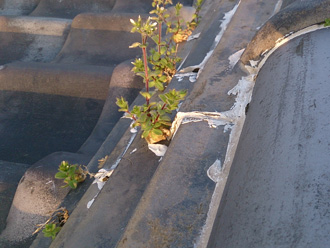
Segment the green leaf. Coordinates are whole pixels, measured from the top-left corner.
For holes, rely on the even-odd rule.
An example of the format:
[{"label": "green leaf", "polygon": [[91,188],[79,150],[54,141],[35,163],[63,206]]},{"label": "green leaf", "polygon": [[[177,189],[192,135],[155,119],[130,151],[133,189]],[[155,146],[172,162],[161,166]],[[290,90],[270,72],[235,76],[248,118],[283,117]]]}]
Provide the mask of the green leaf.
[{"label": "green leaf", "polygon": [[158,90],[163,91],[164,90],[164,86],[162,82],[161,84],[161,82],[157,80],[156,82],[155,80],[155,86]]},{"label": "green leaf", "polygon": [[116,105],[120,108],[119,111],[124,112],[128,111],[128,103],[122,96],[121,98],[117,98]]},{"label": "green leaf", "polygon": [[133,43],[133,44],[128,47],[130,48],[135,48],[140,46],[142,44],[138,42],[137,42]]},{"label": "green leaf", "polygon": [[165,104],[167,101],[167,99],[165,95],[161,94],[160,93],[159,97]]},{"label": "green leaf", "polygon": [[162,55],[165,54],[166,50],[166,47],[162,46],[160,50],[160,54]]},{"label": "green leaf", "polygon": [[163,132],[159,129],[154,128],[153,131],[152,129],[153,134],[158,135],[163,135]]},{"label": "green leaf", "polygon": [[157,52],[156,51],[153,55],[153,59],[154,61],[158,61],[160,58],[160,54]]},{"label": "green leaf", "polygon": [[173,124],[171,122],[161,121],[158,122],[161,123],[161,124],[166,126],[170,126]]},{"label": "green leaf", "polygon": [[77,181],[75,180],[70,180],[69,182],[68,180],[68,185],[73,189],[77,188]]},{"label": "green leaf", "polygon": [[330,26],[330,18],[326,18],[325,21],[324,27],[325,25],[325,27]]},{"label": "green leaf", "polygon": [[139,122],[142,122],[140,123],[145,122],[146,122],[146,121],[148,117],[149,116],[145,113],[142,113],[139,118]]},{"label": "green leaf", "polygon": [[140,92],[140,93],[144,98],[149,99],[151,98],[151,94],[150,96],[149,92]]},{"label": "green leaf", "polygon": [[160,122],[161,121],[170,122],[171,120],[171,118],[170,117],[166,115],[163,115],[159,117]]},{"label": "green leaf", "polygon": [[150,130],[147,131],[147,130],[143,132],[141,136],[143,138],[149,137],[148,136],[150,132]]},{"label": "green leaf", "polygon": [[55,176],[56,179],[65,179],[67,177],[67,173],[63,172],[59,171],[61,172],[56,173]]},{"label": "green leaf", "polygon": [[154,124],[154,128],[158,128],[161,127],[161,123],[159,122],[158,122]]}]

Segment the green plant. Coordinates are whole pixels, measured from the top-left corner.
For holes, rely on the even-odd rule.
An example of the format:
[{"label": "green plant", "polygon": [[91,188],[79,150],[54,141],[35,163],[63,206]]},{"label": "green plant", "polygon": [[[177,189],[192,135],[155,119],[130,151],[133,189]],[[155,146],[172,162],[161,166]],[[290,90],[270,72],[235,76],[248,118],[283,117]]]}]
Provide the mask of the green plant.
[{"label": "green plant", "polygon": [[61,227],[58,227],[56,224],[52,223],[48,223],[50,224],[46,224],[42,232],[43,232],[45,237],[51,237],[53,241],[54,240],[58,232],[60,231]]},{"label": "green plant", "polygon": [[[145,104],[138,106],[134,106],[130,111],[128,103],[123,97],[117,99],[116,104],[120,107],[119,111],[125,112],[127,117],[133,119],[133,127],[140,126],[143,131],[142,138],[146,139],[148,143],[155,143],[169,136],[169,129],[171,125],[171,119],[169,115],[173,111],[178,108],[178,105],[185,97],[188,91],[184,90],[178,91],[174,89],[167,93],[158,95],[160,101],[156,102],[149,100],[159,91],[164,91],[170,81],[176,72],[176,65],[182,60],[177,55],[179,43],[186,40],[198,23],[200,18],[198,15],[202,0],[197,1],[196,11],[191,22],[185,23],[179,15],[183,5],[179,3],[175,5],[175,22],[168,21],[169,15],[166,6],[173,3],[171,0],[154,0],[152,6],[155,8],[149,13],[153,15],[143,22],[140,16],[137,21],[131,20],[133,27],[131,32],[137,32],[141,34],[141,42],[135,42],[129,48],[134,48],[139,47],[142,51],[142,58],[136,59],[133,63],[134,66],[132,70],[135,74],[141,76],[145,84],[145,91],[140,92],[145,99]],[[147,51],[148,45],[147,39],[153,40],[155,47]],[[162,35],[162,27],[164,23],[166,27],[166,35]]]},{"label": "green plant", "polygon": [[330,26],[330,18],[326,18],[325,21],[324,25],[325,27]]},{"label": "green plant", "polygon": [[62,186],[63,188],[69,186],[74,189],[76,188],[78,183],[84,181],[89,173],[87,170],[83,170],[81,166],[69,164],[67,161],[62,161],[59,167],[58,171],[55,175],[56,180],[57,179],[64,179],[64,183],[67,185]]},{"label": "green plant", "polygon": [[53,211],[50,217],[45,223],[36,225],[38,226],[38,227],[33,234],[33,235],[37,233],[38,233],[41,229],[45,237],[51,237],[53,241],[54,240],[56,236],[61,229],[61,227],[65,224],[69,217],[68,210],[64,208],[60,208],[54,211]]}]

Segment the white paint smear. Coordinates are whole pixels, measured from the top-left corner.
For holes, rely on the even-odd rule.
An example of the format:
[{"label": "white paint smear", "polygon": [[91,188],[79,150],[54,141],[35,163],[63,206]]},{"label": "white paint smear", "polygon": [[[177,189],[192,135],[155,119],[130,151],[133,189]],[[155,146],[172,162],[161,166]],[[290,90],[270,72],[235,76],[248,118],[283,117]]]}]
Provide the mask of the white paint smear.
[{"label": "white paint smear", "polygon": [[282,6],[283,0],[279,0],[275,6],[274,10],[272,15],[274,15],[280,11]]},{"label": "white paint smear", "polygon": [[149,150],[150,150],[157,156],[162,157],[164,156],[166,152],[168,147],[164,145],[160,144],[148,144],[148,146]]},{"label": "white paint smear", "polygon": [[179,82],[183,80],[185,76],[186,77],[189,77],[189,81],[192,82],[196,82],[197,78],[197,73],[195,72],[190,72],[188,73],[178,73],[174,75],[178,80]]},{"label": "white paint smear", "polygon": [[88,202],[87,205],[87,209],[89,209],[91,207],[95,200],[95,198],[94,198]]},{"label": "white paint smear", "polygon": [[207,171],[207,174],[210,179],[216,183],[220,181],[221,177],[220,178],[222,171],[222,167],[221,162],[218,158],[210,167]]},{"label": "white paint smear", "polygon": [[192,41],[190,40],[198,39],[199,38],[201,33],[196,33],[198,34],[190,35],[187,40],[188,41]]},{"label": "white paint smear", "polygon": [[135,153],[137,150],[137,148],[133,149],[130,153],[131,154]]},{"label": "white paint smear", "polygon": [[232,68],[236,65],[240,58],[242,54],[245,50],[245,49],[246,48],[242,49],[233,54],[228,57],[229,63],[229,67]]}]

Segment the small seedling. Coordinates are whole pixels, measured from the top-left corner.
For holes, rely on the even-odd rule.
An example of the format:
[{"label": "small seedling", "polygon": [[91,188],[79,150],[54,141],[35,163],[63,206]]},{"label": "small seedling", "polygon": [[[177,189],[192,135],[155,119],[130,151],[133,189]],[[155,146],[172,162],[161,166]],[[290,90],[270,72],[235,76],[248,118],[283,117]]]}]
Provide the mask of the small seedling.
[{"label": "small seedling", "polygon": [[55,176],[56,179],[64,179],[64,181],[65,185],[61,187],[66,187],[70,186],[73,189],[77,188],[77,186],[79,182],[83,182],[86,178],[87,175],[90,174],[87,170],[82,169],[82,167],[75,164],[74,165],[70,164],[66,161],[62,161],[59,167],[59,172],[56,173]]},{"label": "small seedling", "polygon": [[[182,60],[177,55],[179,43],[185,41],[199,22],[200,18],[198,14],[201,8],[202,0],[197,1],[196,11],[191,22],[185,23],[180,16],[180,12],[183,6],[179,3],[175,5],[175,22],[168,21],[169,15],[165,7],[170,4],[173,4],[171,0],[153,0],[152,6],[155,8],[149,13],[153,15],[143,22],[140,16],[137,21],[130,19],[133,26],[131,32],[137,32],[141,34],[141,42],[135,42],[129,48],[134,48],[139,47],[142,51],[142,58],[136,59],[133,63],[134,66],[132,70],[135,74],[142,77],[145,84],[146,91],[140,93],[145,99],[145,104],[138,106],[134,106],[130,111],[128,103],[123,97],[117,99],[116,104],[120,107],[119,111],[125,112],[125,117],[133,119],[133,127],[141,126],[142,132],[142,137],[149,143],[154,143],[166,139],[170,133],[171,119],[169,115],[178,108],[179,103],[185,98],[187,91],[185,90],[178,91],[174,89],[164,94],[159,94],[160,101],[156,102],[150,100],[156,93],[164,91],[170,81],[176,72],[176,65]],[[152,48],[147,53],[148,39],[152,40],[156,48]],[[166,36],[162,35],[162,29],[163,23],[166,27]]]},{"label": "small seedling", "polygon": [[326,18],[325,21],[324,26],[326,27],[330,26],[330,18]]},{"label": "small seedling", "polygon": [[54,240],[56,236],[61,229],[61,227],[65,224],[69,217],[68,210],[64,208],[60,208],[54,211],[53,211],[50,217],[45,223],[36,225],[38,226],[38,227],[33,234],[33,235],[37,233],[38,233],[41,229],[45,237],[51,237],[53,241]]},{"label": "small seedling", "polygon": [[59,227],[54,223],[48,223],[50,224],[46,224],[42,232],[43,232],[45,237],[51,237],[53,241],[54,240],[58,232],[60,231],[61,227]]}]

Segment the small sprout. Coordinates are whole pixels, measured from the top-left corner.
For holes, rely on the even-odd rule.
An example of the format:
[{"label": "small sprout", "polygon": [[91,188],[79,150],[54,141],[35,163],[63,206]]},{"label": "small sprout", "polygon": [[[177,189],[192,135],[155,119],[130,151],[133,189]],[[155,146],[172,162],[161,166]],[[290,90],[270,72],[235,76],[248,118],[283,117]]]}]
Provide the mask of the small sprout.
[{"label": "small sprout", "polygon": [[49,218],[45,223],[36,225],[39,227],[34,231],[33,235],[37,233],[38,233],[41,229],[45,237],[51,237],[53,241],[54,240],[56,236],[61,229],[61,227],[65,224],[69,217],[68,210],[64,208],[60,208],[52,212]]},{"label": "small sprout", "polygon": [[70,164],[66,161],[62,161],[60,165],[59,166],[58,172],[55,174],[55,178],[58,179],[63,179],[63,180],[65,184],[66,185],[62,186],[64,188],[69,186],[73,189],[77,188],[77,186],[79,182],[83,182],[86,178],[87,174],[89,174],[88,171],[83,170],[80,166]]},{"label": "small sprout", "polygon": [[330,26],[330,18],[326,18],[325,21],[324,26],[326,27]]},{"label": "small sprout", "polygon": [[46,224],[45,227],[42,232],[43,232],[45,237],[51,237],[53,241],[54,240],[58,232],[60,231],[61,227],[58,227],[56,224],[52,223],[48,223],[50,224]]}]

